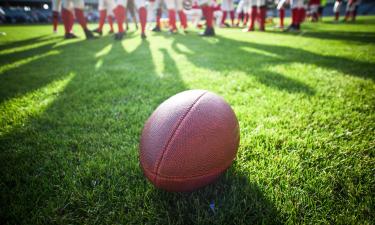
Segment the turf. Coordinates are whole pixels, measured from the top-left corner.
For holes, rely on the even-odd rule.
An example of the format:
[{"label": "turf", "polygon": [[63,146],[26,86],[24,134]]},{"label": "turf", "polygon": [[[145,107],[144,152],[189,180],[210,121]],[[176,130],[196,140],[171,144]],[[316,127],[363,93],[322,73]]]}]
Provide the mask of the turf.
[{"label": "turf", "polygon": [[[83,39],[68,41],[61,39],[63,27],[59,27],[60,35],[51,35],[51,26],[1,26],[0,30],[8,34],[0,37],[0,214],[1,223],[16,224],[276,224],[375,224],[375,137],[375,17],[360,17],[356,23],[336,24],[325,22],[315,24],[305,23],[301,33],[285,33],[270,29],[266,32],[243,33],[238,29],[219,29],[215,38],[199,38],[193,28],[187,35],[150,34],[146,41],[141,40],[138,33],[130,32],[122,42],[116,42],[108,34],[97,40],[87,41]],[[215,183],[192,193],[169,193],[156,189],[145,179],[139,166],[138,151],[139,138],[144,122],[161,102],[171,96],[186,89],[206,89],[222,95],[232,106],[239,120],[241,132],[240,148],[233,166]],[[83,38],[82,32],[76,24],[76,32]]]}]

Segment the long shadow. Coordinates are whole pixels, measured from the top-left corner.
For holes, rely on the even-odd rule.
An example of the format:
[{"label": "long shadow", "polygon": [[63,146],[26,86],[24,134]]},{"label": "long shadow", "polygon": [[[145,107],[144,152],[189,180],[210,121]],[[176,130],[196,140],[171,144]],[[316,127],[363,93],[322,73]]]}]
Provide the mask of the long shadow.
[{"label": "long shadow", "polygon": [[[349,21],[347,22],[343,22],[342,20],[344,17],[343,13],[342,15],[341,13],[341,19],[340,23],[336,25],[342,25],[340,24],[347,25],[352,25],[354,26],[358,24],[375,24],[375,19],[371,18],[361,17],[361,16],[357,18],[358,19],[354,22]],[[332,24],[333,21],[333,17],[329,17],[332,18],[331,20],[330,20],[326,18],[324,19],[323,23],[330,24]],[[367,19],[362,19],[365,18]]]},{"label": "long shadow", "polygon": [[300,36],[319,39],[322,40],[337,40],[353,42],[357,42],[367,44],[371,44],[375,43],[375,32],[350,32],[336,31],[328,30],[320,31],[312,29],[304,29],[302,33],[285,32],[275,31],[266,31],[268,32],[281,35],[296,36]]},{"label": "long shadow", "polygon": [[[222,37],[216,37],[214,42],[209,42],[204,39],[191,38],[187,37],[180,37],[173,42],[172,47],[178,53],[186,55],[189,60],[196,66],[206,68],[210,70],[220,71],[224,75],[228,76],[235,71],[241,71],[255,78],[259,82],[269,87],[293,93],[303,93],[309,95],[315,94],[314,89],[308,85],[302,82],[275,72],[267,70],[268,66],[285,62],[284,61],[281,56],[275,56],[258,52],[249,52],[244,48],[249,47],[248,42],[243,42],[229,39]],[[200,46],[204,45],[209,46],[209,52],[202,52]],[[181,49],[178,45],[184,45],[188,52]]]},{"label": "long shadow", "polygon": [[263,193],[256,183],[249,180],[249,176],[244,172],[237,169],[236,162],[231,168],[220,177],[219,180],[197,191],[189,193],[170,193],[162,190],[154,189],[149,193],[147,197],[150,201],[150,205],[147,206],[147,210],[151,215],[149,220],[138,221],[141,223],[151,224],[282,224],[282,219],[277,210],[273,204]]},{"label": "long shadow", "polygon": [[17,47],[20,47],[25,46],[30,44],[34,44],[38,42],[45,41],[45,38],[49,36],[50,35],[44,34],[46,35],[40,35],[36,37],[33,37],[28,39],[24,39],[19,41],[15,41],[10,43],[0,43],[0,51],[1,51]]},{"label": "long shadow", "polygon": [[[42,114],[33,116],[21,127],[16,127],[12,132],[0,137],[0,184],[1,188],[0,201],[2,222],[20,224],[51,223],[75,223],[79,222],[102,223],[115,216],[109,212],[121,213],[124,202],[136,213],[140,212],[134,197],[145,182],[138,164],[138,141],[144,122],[158,104],[170,96],[186,89],[172,58],[168,54],[164,54],[166,69],[171,75],[162,79],[156,72],[148,41],[139,42],[135,50],[128,52],[122,43],[104,38],[92,42],[80,41],[58,47],[59,54],[31,62],[16,69],[20,72],[30,72],[30,68],[38,68],[38,76],[24,76],[23,89],[19,89],[16,93],[27,93],[44,86],[55,80],[61,79],[68,74],[74,74],[66,86]],[[39,68],[47,60],[52,71]],[[13,85],[18,79],[7,80],[7,85]],[[28,85],[29,81],[35,84]],[[8,97],[16,95],[12,93]],[[100,208],[101,213],[96,212]],[[97,218],[100,213],[101,218]]]},{"label": "long shadow", "polygon": [[[254,77],[260,82],[268,86],[291,92],[304,92],[309,95],[314,94],[314,90],[306,84],[280,74],[271,73],[267,68],[270,65],[274,66],[282,64],[298,63],[316,65],[321,67],[339,71],[348,75],[366,78],[374,80],[375,63],[371,63],[334,56],[326,56],[300,49],[277,45],[260,44],[258,43],[232,40],[224,37],[216,37],[214,42],[209,42],[203,39],[196,39],[184,37],[180,37],[171,45],[175,51],[186,55],[191,62],[196,66],[218,71],[242,71]],[[206,45],[210,46],[210,52],[202,52],[199,46]],[[179,48],[180,44],[185,46],[191,52],[186,52]],[[235,55],[240,57],[225,57]],[[281,80],[275,83],[275,79]]]},{"label": "long shadow", "polygon": [[320,55],[312,52],[307,51],[297,48],[293,48],[282,46],[270,45],[262,44],[247,42],[247,46],[257,49],[276,54],[286,58],[280,63],[294,63],[296,62],[310,64],[329,69],[340,71],[348,75],[365,78],[368,78],[374,80],[375,78],[374,71],[375,73],[375,64],[368,62],[353,60],[341,57]]},{"label": "long shadow", "polygon": [[[4,68],[0,76],[0,80],[2,88],[0,90],[0,104],[4,101],[8,100],[16,96],[21,96],[42,87],[55,80],[62,77],[71,69],[80,65],[81,58],[72,53],[83,51],[88,48],[92,51],[96,51],[112,41],[110,38],[106,37],[101,39],[90,42],[75,42],[56,47],[55,46],[58,40],[38,47],[19,52],[11,53],[1,57],[0,62],[1,67]],[[47,62],[55,66],[46,65]]]}]

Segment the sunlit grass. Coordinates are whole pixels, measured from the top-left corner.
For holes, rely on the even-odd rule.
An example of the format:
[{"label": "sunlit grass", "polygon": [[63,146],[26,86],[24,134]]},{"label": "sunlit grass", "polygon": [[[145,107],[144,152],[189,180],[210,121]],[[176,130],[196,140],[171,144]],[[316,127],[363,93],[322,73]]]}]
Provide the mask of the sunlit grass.
[{"label": "sunlit grass", "polygon": [[[138,32],[130,31],[122,42],[115,42],[112,36],[106,35],[97,40],[85,41],[82,32],[77,25],[74,32],[82,38],[68,41],[62,39],[63,27],[59,26],[59,35],[51,35],[51,26],[8,26],[0,27],[8,34],[0,39],[0,185],[0,218],[8,224],[260,224],[288,223],[293,224],[374,224],[375,84],[375,17],[359,17],[358,23],[340,24],[329,23],[333,18],[326,18],[324,23],[305,23],[301,33],[280,32],[269,27],[267,32],[244,33],[237,29],[217,29],[217,36],[212,38],[197,38],[197,30],[190,28],[189,33],[174,35],[148,33],[148,39],[142,42]],[[218,93],[230,103],[239,119],[241,135],[240,147],[234,164],[217,182],[193,193],[168,193],[155,189],[144,177],[138,163],[138,150],[139,138],[144,122],[161,102],[179,92],[188,89],[205,89]],[[214,211],[209,207],[214,203]]]},{"label": "sunlit grass", "polygon": [[71,74],[60,80],[57,80],[51,83],[46,86],[22,96],[11,99],[0,104],[0,111],[2,116],[0,118],[0,136],[6,135],[14,129],[23,126],[27,123],[30,118],[34,118],[43,113],[54,100],[59,97],[59,93],[63,91],[65,87],[74,76],[75,75]]}]

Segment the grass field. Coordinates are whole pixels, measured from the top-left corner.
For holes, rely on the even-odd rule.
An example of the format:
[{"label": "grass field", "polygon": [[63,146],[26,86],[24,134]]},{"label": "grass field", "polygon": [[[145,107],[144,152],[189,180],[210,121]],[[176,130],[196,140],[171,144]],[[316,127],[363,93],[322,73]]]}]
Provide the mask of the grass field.
[{"label": "grass field", "polygon": [[[63,27],[59,27],[61,35],[51,35],[51,26],[1,26],[0,31],[6,32],[7,36],[0,36],[0,221],[10,224],[236,224],[272,223],[303,224],[375,224],[375,17],[360,17],[356,24],[304,23],[302,33],[284,33],[277,31],[243,33],[237,29],[219,29],[215,38],[199,38],[194,30],[186,35],[149,34],[146,41],[141,40],[138,33],[130,32],[122,42],[116,42],[108,35],[97,40],[87,41],[83,39],[65,41],[61,38]],[[170,96],[187,89],[206,89],[220,94],[231,104],[239,120],[241,132],[241,142],[237,157],[232,167],[215,183],[193,193],[168,193],[154,188],[143,176],[138,160],[138,148],[139,138],[144,122],[158,105]],[[76,32],[83,37],[77,24]]]}]

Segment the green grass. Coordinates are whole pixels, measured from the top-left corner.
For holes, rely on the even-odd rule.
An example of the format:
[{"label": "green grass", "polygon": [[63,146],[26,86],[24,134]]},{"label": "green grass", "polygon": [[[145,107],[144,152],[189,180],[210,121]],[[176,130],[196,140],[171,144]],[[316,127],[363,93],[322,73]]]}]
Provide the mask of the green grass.
[{"label": "green grass", "polygon": [[[61,35],[51,35],[51,26],[0,26],[8,35],[0,37],[0,220],[9,224],[252,224],[256,223],[321,224],[375,224],[375,17],[360,17],[356,24],[306,23],[302,32],[289,34],[276,31],[244,33],[237,29],[219,29],[215,38],[199,38],[194,30],[186,35],[149,34],[147,41],[140,40],[139,33],[131,33],[121,42],[115,42],[111,36],[105,36],[97,40],[87,41],[82,39],[67,41],[61,38],[63,27],[59,27]],[[144,177],[139,166],[138,157],[139,138],[144,122],[158,105],[170,96],[187,89],[206,89],[222,95],[232,106],[239,120],[241,132],[241,142],[237,157],[232,167],[215,183],[192,193],[169,193],[154,188]],[[210,209],[210,203],[215,203],[214,212]],[[83,36],[77,24],[76,32]]]}]

